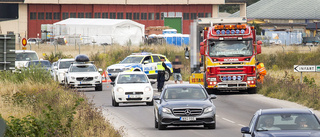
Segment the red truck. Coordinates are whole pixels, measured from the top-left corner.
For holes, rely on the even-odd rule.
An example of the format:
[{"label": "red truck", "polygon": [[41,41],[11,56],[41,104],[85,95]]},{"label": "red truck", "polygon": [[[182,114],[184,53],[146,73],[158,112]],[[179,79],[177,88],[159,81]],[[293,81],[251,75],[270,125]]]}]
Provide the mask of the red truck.
[{"label": "red truck", "polygon": [[[208,90],[208,92],[218,93],[222,91],[232,91],[247,92],[250,94],[256,93],[257,82],[256,79],[256,55],[261,53],[261,41],[256,42],[255,28],[246,24],[246,18],[200,18],[191,25],[190,51],[191,55],[190,59],[192,72],[189,82],[193,84],[200,83]],[[200,44],[194,44],[198,42]]]}]

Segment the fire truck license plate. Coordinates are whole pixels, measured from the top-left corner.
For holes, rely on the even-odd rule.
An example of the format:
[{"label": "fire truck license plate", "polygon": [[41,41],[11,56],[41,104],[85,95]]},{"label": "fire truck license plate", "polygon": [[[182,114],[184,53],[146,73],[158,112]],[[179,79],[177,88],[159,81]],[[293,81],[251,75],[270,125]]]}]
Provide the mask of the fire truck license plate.
[{"label": "fire truck license plate", "polygon": [[180,117],[180,121],[195,121],[196,119],[196,117]]}]

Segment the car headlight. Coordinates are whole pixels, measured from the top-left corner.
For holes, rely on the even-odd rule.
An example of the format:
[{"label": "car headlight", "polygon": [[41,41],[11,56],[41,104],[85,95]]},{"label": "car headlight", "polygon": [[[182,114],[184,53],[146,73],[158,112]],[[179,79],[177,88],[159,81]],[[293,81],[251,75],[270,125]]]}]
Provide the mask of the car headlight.
[{"label": "car headlight", "polygon": [[168,108],[163,107],[162,110],[163,113],[166,113],[171,114],[171,110]]},{"label": "car headlight", "polygon": [[204,113],[206,113],[210,112],[214,110],[213,107],[208,107],[204,109]]},{"label": "car headlight", "polygon": [[123,88],[119,87],[119,89],[118,87],[116,91],[119,92],[123,92],[125,90]]},{"label": "car headlight", "polygon": [[144,91],[147,92],[148,92],[152,91],[151,87],[147,86],[148,87],[145,87]]},{"label": "car headlight", "polygon": [[75,77],[73,76],[71,76],[71,79],[75,79]]},{"label": "car headlight", "polygon": [[93,77],[96,79],[97,79],[100,77],[98,76]]},{"label": "car headlight", "polygon": [[247,77],[247,80],[254,80],[255,77]]},{"label": "car headlight", "polygon": [[208,81],[216,81],[216,78],[208,78]]}]

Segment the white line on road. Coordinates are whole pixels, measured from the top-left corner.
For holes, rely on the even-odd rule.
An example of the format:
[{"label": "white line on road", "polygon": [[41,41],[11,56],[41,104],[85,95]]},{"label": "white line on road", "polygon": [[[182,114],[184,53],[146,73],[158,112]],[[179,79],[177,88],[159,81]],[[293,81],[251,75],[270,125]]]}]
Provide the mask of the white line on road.
[{"label": "white line on road", "polygon": [[225,118],[221,118],[224,120],[234,124],[235,122]]},{"label": "white line on road", "polygon": [[247,127],[245,125],[239,124],[238,125],[242,127]]}]

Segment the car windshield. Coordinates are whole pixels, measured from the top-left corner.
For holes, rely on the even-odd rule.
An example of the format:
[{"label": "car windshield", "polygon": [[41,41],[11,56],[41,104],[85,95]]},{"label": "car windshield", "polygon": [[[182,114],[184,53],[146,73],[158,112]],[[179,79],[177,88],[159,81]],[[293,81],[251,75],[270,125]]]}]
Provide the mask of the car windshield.
[{"label": "car windshield", "polygon": [[280,130],[319,130],[320,128],[319,122],[313,114],[303,114],[299,113],[301,114],[279,114],[265,115],[261,115],[259,118],[255,128],[257,131],[261,131]]},{"label": "car windshield", "polygon": [[166,100],[174,99],[175,100],[181,100],[190,99],[203,100],[207,98],[207,96],[202,88],[196,88],[192,87],[185,88],[181,87],[179,88],[167,88],[164,94],[164,97],[162,97]]},{"label": "car windshield", "polygon": [[42,67],[50,67],[51,65],[49,61],[31,61],[28,66],[28,67],[40,65]]},{"label": "car windshield", "polygon": [[124,84],[139,83],[149,83],[147,76],[144,74],[123,74],[119,75],[119,77],[117,81],[117,84]]},{"label": "car windshield", "polygon": [[253,49],[252,42],[250,41],[214,41],[210,44],[209,45],[209,55],[212,57],[238,57],[251,56],[253,53],[252,47]]},{"label": "car windshield", "polygon": [[68,69],[70,66],[72,62],[75,62],[73,61],[61,61],[59,67],[59,69]]},{"label": "car windshield", "polygon": [[142,56],[129,56],[131,57],[127,57],[122,61],[119,63],[121,64],[136,63],[141,63],[141,62],[143,58]]},{"label": "car windshield", "polygon": [[83,65],[79,66],[73,66],[70,68],[70,72],[96,72],[97,71],[95,66],[91,65]]},{"label": "car windshield", "polygon": [[16,61],[26,61],[35,60],[39,60],[37,54],[33,52],[34,53],[23,52],[25,53],[16,53]]}]

